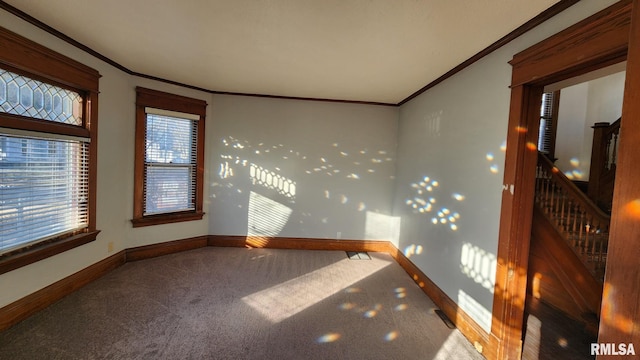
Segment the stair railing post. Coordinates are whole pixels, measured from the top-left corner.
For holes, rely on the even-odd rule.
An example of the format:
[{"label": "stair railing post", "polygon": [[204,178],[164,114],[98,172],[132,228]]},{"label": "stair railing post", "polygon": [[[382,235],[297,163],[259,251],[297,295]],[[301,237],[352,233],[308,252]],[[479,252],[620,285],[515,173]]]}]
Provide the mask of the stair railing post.
[{"label": "stair railing post", "polygon": [[600,183],[602,175],[605,170],[605,165],[607,161],[607,153],[608,139],[605,139],[605,135],[610,124],[607,122],[597,122],[592,127],[594,130],[593,137],[591,158],[589,179],[587,195],[594,201],[597,201],[599,197],[600,187]]}]

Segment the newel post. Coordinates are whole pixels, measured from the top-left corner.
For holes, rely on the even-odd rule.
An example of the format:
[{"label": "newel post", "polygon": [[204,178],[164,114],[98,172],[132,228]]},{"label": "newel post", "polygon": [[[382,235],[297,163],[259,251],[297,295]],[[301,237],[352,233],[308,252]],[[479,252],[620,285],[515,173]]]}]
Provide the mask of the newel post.
[{"label": "newel post", "polygon": [[593,137],[589,179],[588,188],[588,197],[597,202],[600,190],[600,181],[605,168],[607,152],[608,139],[605,139],[606,130],[607,130],[610,124],[607,122],[597,122],[592,127],[594,130]]}]

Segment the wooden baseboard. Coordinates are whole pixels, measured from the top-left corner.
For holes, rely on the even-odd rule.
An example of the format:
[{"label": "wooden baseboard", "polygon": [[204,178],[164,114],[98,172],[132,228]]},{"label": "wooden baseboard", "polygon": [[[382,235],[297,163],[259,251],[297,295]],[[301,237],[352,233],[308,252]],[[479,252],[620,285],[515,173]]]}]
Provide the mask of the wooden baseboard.
[{"label": "wooden baseboard", "polygon": [[314,250],[358,251],[383,252],[388,252],[390,242],[386,241],[366,240],[346,240],[307,238],[273,237],[240,236],[208,235],[208,246],[231,247],[264,248],[285,249]]},{"label": "wooden baseboard", "polygon": [[155,244],[141,246],[127,249],[126,252],[126,262],[139,260],[161,256],[184,251],[190,250],[207,246],[207,236],[199,236],[196,237],[172,241]]},{"label": "wooden baseboard", "polygon": [[474,320],[465,312],[447,295],[434,283],[412,262],[398,249],[393,244],[388,243],[389,248],[388,252],[419,286],[423,291],[445,314],[456,326],[459,331],[473,344],[477,351],[484,355],[488,359],[496,358],[495,356],[496,350],[491,346],[489,341],[490,335]]},{"label": "wooden baseboard", "polygon": [[492,355],[495,351],[489,344],[489,335],[450,298],[398,249],[391,243],[387,241],[361,240],[346,240],[307,238],[271,238],[240,236],[208,235],[156,244],[141,246],[124,250],[72,275],[0,309],[0,331],[4,330],[44,308],[101,276],[127,262],[156,257],[207,246],[315,250],[357,251],[382,252],[390,254],[396,261],[447,316],[470,342],[487,358],[496,358]]},{"label": "wooden baseboard", "polygon": [[0,332],[12,326],[25,319],[91,282],[101,277],[116,268],[124,264],[126,260],[125,251],[121,251],[69,276],[8,305],[0,308]]}]

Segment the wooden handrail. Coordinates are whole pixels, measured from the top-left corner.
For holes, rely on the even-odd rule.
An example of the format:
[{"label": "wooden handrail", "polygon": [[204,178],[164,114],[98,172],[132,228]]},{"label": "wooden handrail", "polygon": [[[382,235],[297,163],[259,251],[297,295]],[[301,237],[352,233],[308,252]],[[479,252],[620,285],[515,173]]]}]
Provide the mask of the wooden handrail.
[{"label": "wooden handrail", "polygon": [[601,280],[603,279],[608,243],[610,216],[604,212],[568,179],[546,156],[539,154],[536,178],[536,187],[535,202],[573,249],[596,279]]},{"label": "wooden handrail", "polygon": [[575,200],[591,212],[599,221],[609,223],[610,221],[610,216],[602,210],[586,195],[561,171],[556,167],[553,164],[546,156],[539,154],[539,165],[549,173],[555,182]]}]

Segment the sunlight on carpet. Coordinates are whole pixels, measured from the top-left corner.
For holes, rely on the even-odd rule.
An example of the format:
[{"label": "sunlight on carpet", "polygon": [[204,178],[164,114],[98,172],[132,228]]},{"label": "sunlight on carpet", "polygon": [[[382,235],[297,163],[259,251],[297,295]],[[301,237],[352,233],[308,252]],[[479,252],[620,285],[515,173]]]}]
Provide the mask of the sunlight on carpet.
[{"label": "sunlight on carpet", "polygon": [[241,299],[267,319],[273,323],[278,323],[304,310],[349,287],[353,284],[373,274],[389,265],[389,261],[378,259],[373,261],[359,262],[356,267],[352,261],[345,259],[264,290],[246,296]]}]

